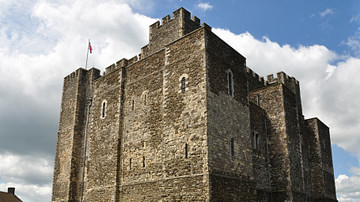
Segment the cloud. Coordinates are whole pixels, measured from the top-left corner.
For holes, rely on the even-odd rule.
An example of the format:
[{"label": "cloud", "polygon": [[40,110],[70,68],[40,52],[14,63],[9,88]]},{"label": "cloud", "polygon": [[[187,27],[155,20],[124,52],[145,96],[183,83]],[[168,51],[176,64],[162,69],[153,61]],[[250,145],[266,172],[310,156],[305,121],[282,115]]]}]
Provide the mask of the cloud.
[{"label": "cloud", "polygon": [[249,33],[235,34],[223,29],[213,29],[214,32],[247,58],[247,63],[250,68],[264,76],[281,71],[285,71],[288,74],[297,78],[300,82],[302,97],[303,111],[305,118],[318,117],[326,123],[330,127],[331,133],[332,143],[338,144],[348,152],[352,152],[360,154],[360,148],[356,145],[360,145],[360,137],[357,132],[360,131],[360,120],[354,118],[360,113],[358,90],[360,87],[360,81],[353,75],[360,75],[360,70],[357,65],[360,64],[360,58],[341,56],[321,45],[301,46],[295,48],[288,45],[281,46],[277,43],[265,37],[261,40],[256,39]]},{"label": "cloud", "polygon": [[53,168],[53,164],[50,165],[48,159],[41,158],[28,155],[16,155],[9,153],[0,153],[1,164],[0,165],[0,190],[6,191],[8,187],[16,187],[16,194],[24,201],[48,201],[51,196],[51,182],[48,180],[52,178]]},{"label": "cloud", "polygon": [[334,10],[329,8],[328,8],[324,11],[319,13],[319,14],[321,17],[325,17],[325,16],[334,14]]},{"label": "cloud", "polygon": [[195,6],[198,8],[205,12],[205,11],[210,10],[214,7],[210,4],[208,3],[200,2],[202,3],[199,3]]},{"label": "cloud", "polygon": [[350,36],[346,41],[342,41],[341,44],[344,45],[348,46],[352,52],[351,53],[356,56],[359,57],[360,57],[360,26],[357,31],[356,31],[354,35]]},{"label": "cloud", "polygon": [[346,175],[339,175],[335,180],[337,192],[337,199],[342,202],[355,202],[360,201],[360,176],[358,175],[350,177],[349,177]]},{"label": "cloud", "polygon": [[15,195],[16,195],[23,201],[29,202],[50,201],[51,199],[51,184],[42,185],[30,184],[24,184],[11,182],[3,183],[0,182],[0,190],[4,191],[6,192],[8,187],[15,187]]},{"label": "cloud", "polygon": [[2,76],[0,80],[0,160],[0,190],[7,190],[7,186],[15,186],[17,194],[25,201],[50,201],[52,176],[60,107],[63,77],[85,64],[88,39],[90,38],[94,49],[93,54],[89,55],[89,67],[95,66],[102,69],[124,57],[130,58],[140,53],[140,48],[146,44],[148,39],[148,27],[156,20],[145,16],[135,13],[129,5],[134,5],[144,2],[140,0],[116,1],[111,0],[99,2],[94,0],[56,1],[1,1],[0,11],[0,72]]},{"label": "cloud", "polygon": [[350,23],[356,23],[356,24],[360,23],[360,15],[356,15],[358,16],[354,16],[350,19]]}]

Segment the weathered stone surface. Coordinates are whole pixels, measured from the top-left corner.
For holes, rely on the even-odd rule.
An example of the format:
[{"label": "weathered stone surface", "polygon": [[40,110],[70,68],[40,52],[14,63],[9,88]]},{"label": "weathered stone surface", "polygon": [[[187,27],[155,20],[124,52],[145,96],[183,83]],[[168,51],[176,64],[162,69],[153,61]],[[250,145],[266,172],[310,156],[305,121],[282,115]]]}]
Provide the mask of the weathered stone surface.
[{"label": "weathered stone surface", "polygon": [[122,59],[106,68],[105,74],[101,77],[98,69],[89,70],[79,69],[65,78],[64,82],[54,174],[52,201],[319,201],[336,201],[329,131],[328,127],[317,119],[304,120],[302,113],[299,81],[281,72],[275,76],[269,75],[266,81],[246,66],[246,59],[213,33],[207,24],[200,25],[200,21],[197,17],[190,18],[190,13],[181,7],[173,13],[173,17],[167,16],[150,26],[149,44],[141,49],[141,54],[130,59]]}]

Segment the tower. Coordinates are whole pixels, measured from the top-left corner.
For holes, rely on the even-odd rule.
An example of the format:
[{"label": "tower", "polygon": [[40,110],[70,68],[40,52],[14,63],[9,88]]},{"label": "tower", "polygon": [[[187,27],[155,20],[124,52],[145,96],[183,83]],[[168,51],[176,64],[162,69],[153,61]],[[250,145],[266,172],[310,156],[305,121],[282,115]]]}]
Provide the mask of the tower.
[{"label": "tower", "polygon": [[129,59],[122,59],[106,68],[102,77],[97,69],[85,70],[80,68],[65,78],[63,90],[53,187],[53,201],[220,201],[302,201],[321,200],[336,201],[330,147],[329,129],[317,119],[305,120],[302,113],[299,82],[283,72],[278,73],[275,79],[271,74],[266,81],[246,66],[246,58],[223,41],[211,31],[211,27],[204,23],[200,26],[200,20],[181,7],[174,12],[172,18],[168,16],[150,26],[149,33],[149,44],[143,47],[140,54]]}]

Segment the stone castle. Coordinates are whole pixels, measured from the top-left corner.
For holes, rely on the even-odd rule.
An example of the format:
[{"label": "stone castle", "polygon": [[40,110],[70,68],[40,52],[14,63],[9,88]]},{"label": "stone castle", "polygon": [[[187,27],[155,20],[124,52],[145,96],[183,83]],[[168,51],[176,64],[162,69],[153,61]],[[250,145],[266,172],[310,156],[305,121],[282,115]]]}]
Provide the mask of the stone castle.
[{"label": "stone castle", "polygon": [[87,70],[81,68],[64,78],[63,90],[53,183],[52,201],[275,201],[336,201],[329,128],[317,118],[303,119],[299,82],[282,71],[275,76],[268,75],[266,81],[246,66],[246,59],[212,32],[209,26],[190,14],[187,10],[181,8],[173,12],[173,17],[167,16],[149,27],[149,43],[141,49],[141,54],[130,59],[123,59],[108,67],[101,77],[99,70],[94,68]]}]

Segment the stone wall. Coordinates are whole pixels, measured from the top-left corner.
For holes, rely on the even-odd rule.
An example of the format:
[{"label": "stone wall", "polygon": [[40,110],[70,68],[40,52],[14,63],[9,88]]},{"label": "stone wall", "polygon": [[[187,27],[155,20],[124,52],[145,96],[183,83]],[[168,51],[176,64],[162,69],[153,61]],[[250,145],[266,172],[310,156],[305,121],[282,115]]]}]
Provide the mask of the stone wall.
[{"label": "stone wall", "polygon": [[[256,195],[252,163],[252,151],[250,143],[250,118],[247,94],[247,85],[245,71],[245,58],[229,46],[209,30],[206,30],[206,46],[207,83],[208,135],[209,155],[210,189],[210,195],[214,200],[218,200],[220,196],[226,199],[249,201],[255,200]],[[232,89],[233,94],[229,94],[229,71],[231,76],[230,84]],[[246,186],[246,189],[238,189],[239,186]],[[219,194],[218,190],[222,190]]]},{"label": "stone wall", "polygon": [[267,116],[270,124],[268,129],[269,145],[269,155],[271,167],[271,189],[273,192],[273,198],[275,201],[292,200],[290,191],[291,187],[290,180],[290,164],[288,143],[288,139],[286,131],[285,114],[283,110],[284,109],[283,90],[284,86],[281,84],[275,84],[250,92],[249,98],[251,102],[255,103],[259,97],[259,106],[266,111]]},{"label": "stone wall", "polygon": [[63,92],[60,116],[59,128],[55,162],[53,185],[52,201],[56,201],[79,200],[81,195],[82,167],[84,139],[84,134],[86,127],[87,113],[89,112],[87,107],[90,103],[89,98],[92,93],[92,89],[93,81],[100,76],[98,70],[92,69],[88,71],[83,69],[79,69],[68,76],[64,78]]},{"label": "stone wall", "polygon": [[321,201],[321,200],[332,199],[332,200],[336,199],[335,187],[333,171],[331,152],[331,145],[329,133],[329,128],[318,119],[317,118],[307,119],[306,121],[308,136],[308,141],[311,149],[310,157],[311,155],[310,167],[311,171],[312,183],[312,194],[314,199]]},{"label": "stone wall", "polygon": [[120,132],[120,110],[122,103],[120,102],[122,94],[123,73],[120,68],[116,71],[114,71],[96,80],[95,85],[95,90],[93,100],[90,129],[87,141],[87,154],[88,158],[86,164],[86,173],[85,200],[98,201],[115,201],[117,179],[117,175],[119,167],[118,161],[119,157]]},{"label": "stone wall", "polygon": [[[203,28],[165,46],[165,49],[139,61],[133,65],[126,67],[125,104],[124,113],[124,127],[122,151],[122,166],[121,197],[124,201],[134,198],[145,200],[151,200],[188,199],[201,200],[207,198],[208,189],[207,170],[207,161],[205,83],[205,49]],[[186,79],[184,93],[181,89],[182,77]],[[145,192],[139,192],[140,187]]]},{"label": "stone wall", "polygon": [[269,154],[268,151],[269,147],[268,146],[268,140],[267,136],[269,123],[266,117],[265,111],[255,104],[250,101],[250,126],[251,130],[250,135],[251,142],[250,143],[252,147],[252,155],[254,178],[256,183],[257,197],[257,201],[268,201],[270,196],[271,188],[269,185],[271,182],[271,177],[270,168],[268,164],[268,160],[267,159]]}]

